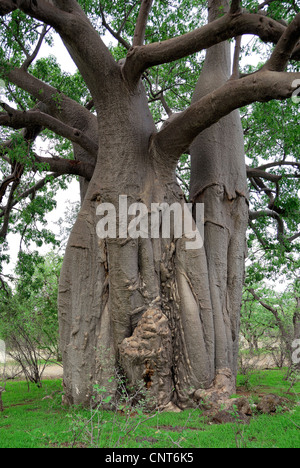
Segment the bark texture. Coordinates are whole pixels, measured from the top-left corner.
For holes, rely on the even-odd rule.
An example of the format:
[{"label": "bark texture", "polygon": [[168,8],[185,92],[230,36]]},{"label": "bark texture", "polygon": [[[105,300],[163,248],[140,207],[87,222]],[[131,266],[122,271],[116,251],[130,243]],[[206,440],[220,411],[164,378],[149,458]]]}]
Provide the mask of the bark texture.
[{"label": "bark texture", "polygon": [[[167,406],[170,402],[182,408],[194,405],[200,389],[212,389],[227,395],[234,391],[238,342],[239,320],[245,253],[245,230],[247,225],[246,178],[242,134],[238,111],[203,133],[191,148],[196,180],[192,180],[192,194],[195,202],[205,203],[205,249],[186,250],[186,238],[154,239],[116,239],[98,240],[96,233],[96,211],[98,203],[109,202],[118,207],[118,195],[128,195],[128,203],[140,201],[146,205],[151,216],[151,203],[180,203],[183,211],[184,198],[174,176],[174,162],[148,141],[156,131],[149,112],[143,88],[141,83],[138,90],[128,98],[127,89],[120,89],[120,95],[115,97],[113,112],[101,116],[101,131],[98,145],[102,153],[101,164],[97,165],[79,216],[71,236],[65,258],[60,288],[61,339],[65,372],[64,380],[69,401],[73,403],[86,403],[90,400],[93,382],[97,382],[116,395],[116,382],[108,383],[114,367],[120,365],[131,388],[143,382],[156,406]],[[224,83],[230,71],[229,44],[221,44],[209,52],[199,87],[206,94]],[[233,169],[228,177],[228,164]],[[112,156],[117,152],[117,162]],[[199,96],[197,87],[195,99]]]}]

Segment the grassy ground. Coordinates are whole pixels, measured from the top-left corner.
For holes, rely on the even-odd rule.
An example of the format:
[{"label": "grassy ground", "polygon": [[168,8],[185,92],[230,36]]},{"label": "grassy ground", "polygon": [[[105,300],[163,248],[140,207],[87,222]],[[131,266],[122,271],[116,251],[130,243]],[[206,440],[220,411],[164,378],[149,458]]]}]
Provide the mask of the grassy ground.
[{"label": "grassy ground", "polygon": [[[80,408],[66,408],[61,405],[62,391],[61,380],[44,380],[43,388],[39,389],[31,384],[28,391],[26,382],[8,382],[6,391],[3,395],[4,412],[0,414],[0,448],[29,448],[88,447],[91,442],[101,447],[154,448],[235,448],[239,447],[256,448],[300,448],[300,442],[300,383],[288,394],[289,383],[283,380],[284,370],[257,371],[247,380],[241,375],[238,379],[238,397],[245,393],[254,403],[263,393],[274,393],[289,399],[292,403],[278,409],[275,415],[254,415],[249,424],[240,424],[237,419],[235,423],[218,425],[214,424],[199,410],[185,411],[179,414],[169,413],[150,415],[132,413],[128,414],[99,411],[95,414]],[[92,414],[94,416],[92,422],[85,424]]]}]

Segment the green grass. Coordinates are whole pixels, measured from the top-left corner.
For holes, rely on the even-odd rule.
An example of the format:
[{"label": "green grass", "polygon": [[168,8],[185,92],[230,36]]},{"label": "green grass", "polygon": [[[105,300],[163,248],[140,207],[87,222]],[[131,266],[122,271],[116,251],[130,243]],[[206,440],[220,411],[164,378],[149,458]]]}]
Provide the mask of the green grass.
[{"label": "green grass", "polygon": [[[292,401],[287,412],[282,409],[275,415],[254,415],[249,425],[236,423],[220,425],[210,424],[200,410],[189,410],[178,414],[172,413],[155,414],[155,416],[131,414],[129,418],[125,414],[101,411],[94,419],[94,432],[99,438],[99,447],[156,448],[233,448],[239,447],[256,448],[300,448],[300,406],[294,403],[299,402],[300,384],[296,385],[290,394],[286,393],[290,385],[283,379],[285,371],[277,370],[254,372],[250,381],[251,391],[246,395],[254,401],[263,393],[275,393]],[[89,446],[89,440],[83,421],[89,419],[91,412],[81,408],[66,408],[61,405],[62,391],[62,380],[47,380],[40,389],[30,383],[28,391],[26,382],[8,382],[3,398],[4,412],[0,414],[0,448],[48,448],[80,446]],[[244,380],[243,376],[238,376],[238,396],[240,396]]]}]

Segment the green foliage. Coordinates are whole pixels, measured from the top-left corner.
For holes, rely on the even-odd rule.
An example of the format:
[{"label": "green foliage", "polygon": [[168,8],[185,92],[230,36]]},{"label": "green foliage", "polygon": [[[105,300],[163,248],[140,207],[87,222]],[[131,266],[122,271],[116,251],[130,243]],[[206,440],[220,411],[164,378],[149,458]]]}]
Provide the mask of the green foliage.
[{"label": "green foliage", "polygon": [[249,166],[254,167],[260,167],[269,164],[266,172],[278,176],[278,182],[270,182],[263,179],[264,189],[256,186],[251,178],[249,182],[250,200],[250,209],[255,212],[263,211],[267,208],[277,213],[281,220],[283,231],[283,235],[279,233],[279,227],[278,220],[269,216],[261,217],[252,222],[252,230],[249,230],[248,241],[249,253],[248,284],[254,283],[264,278],[270,278],[277,279],[283,276],[291,281],[300,269],[300,243],[291,239],[299,232],[300,220],[299,179],[299,168],[295,165],[300,163],[299,144],[300,133],[299,126],[299,107],[290,100],[286,102],[272,101],[268,103],[256,103],[246,110],[242,110],[242,120],[244,129],[246,154]]},{"label": "green foliage", "polygon": [[281,334],[278,321],[282,324],[287,334],[291,336],[291,342],[293,335],[293,319],[296,308],[295,293],[291,289],[281,293],[275,291],[266,287],[262,281],[260,283],[251,285],[259,297],[268,305],[276,310],[278,317],[277,319],[272,313],[255,300],[250,292],[246,290],[243,296],[243,302],[241,316],[241,333],[252,349],[259,350],[258,343],[260,341],[260,346],[264,351],[270,344],[273,345],[274,343],[280,344]]},{"label": "green foliage", "polygon": [[30,255],[21,252],[19,256],[19,261],[16,270],[17,279],[14,286],[7,295],[0,296],[0,337],[6,342],[9,354],[14,358],[17,351],[22,355],[27,356],[25,365],[29,365],[31,357],[27,358],[29,344],[33,356],[48,359],[59,359],[58,340],[58,315],[57,307],[58,285],[62,259],[51,253],[44,258],[39,256],[37,252]]}]

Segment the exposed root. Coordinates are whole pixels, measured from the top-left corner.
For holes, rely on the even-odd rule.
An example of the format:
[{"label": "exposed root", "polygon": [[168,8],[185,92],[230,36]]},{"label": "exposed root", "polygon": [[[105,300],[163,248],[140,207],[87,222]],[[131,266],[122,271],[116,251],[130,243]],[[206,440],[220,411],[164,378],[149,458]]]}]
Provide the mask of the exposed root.
[{"label": "exposed root", "polygon": [[218,371],[218,372],[210,389],[200,389],[194,392],[193,398],[198,404],[202,401],[209,401],[215,403],[226,401],[230,398],[231,395],[235,393],[235,380],[230,369],[225,368]]}]

